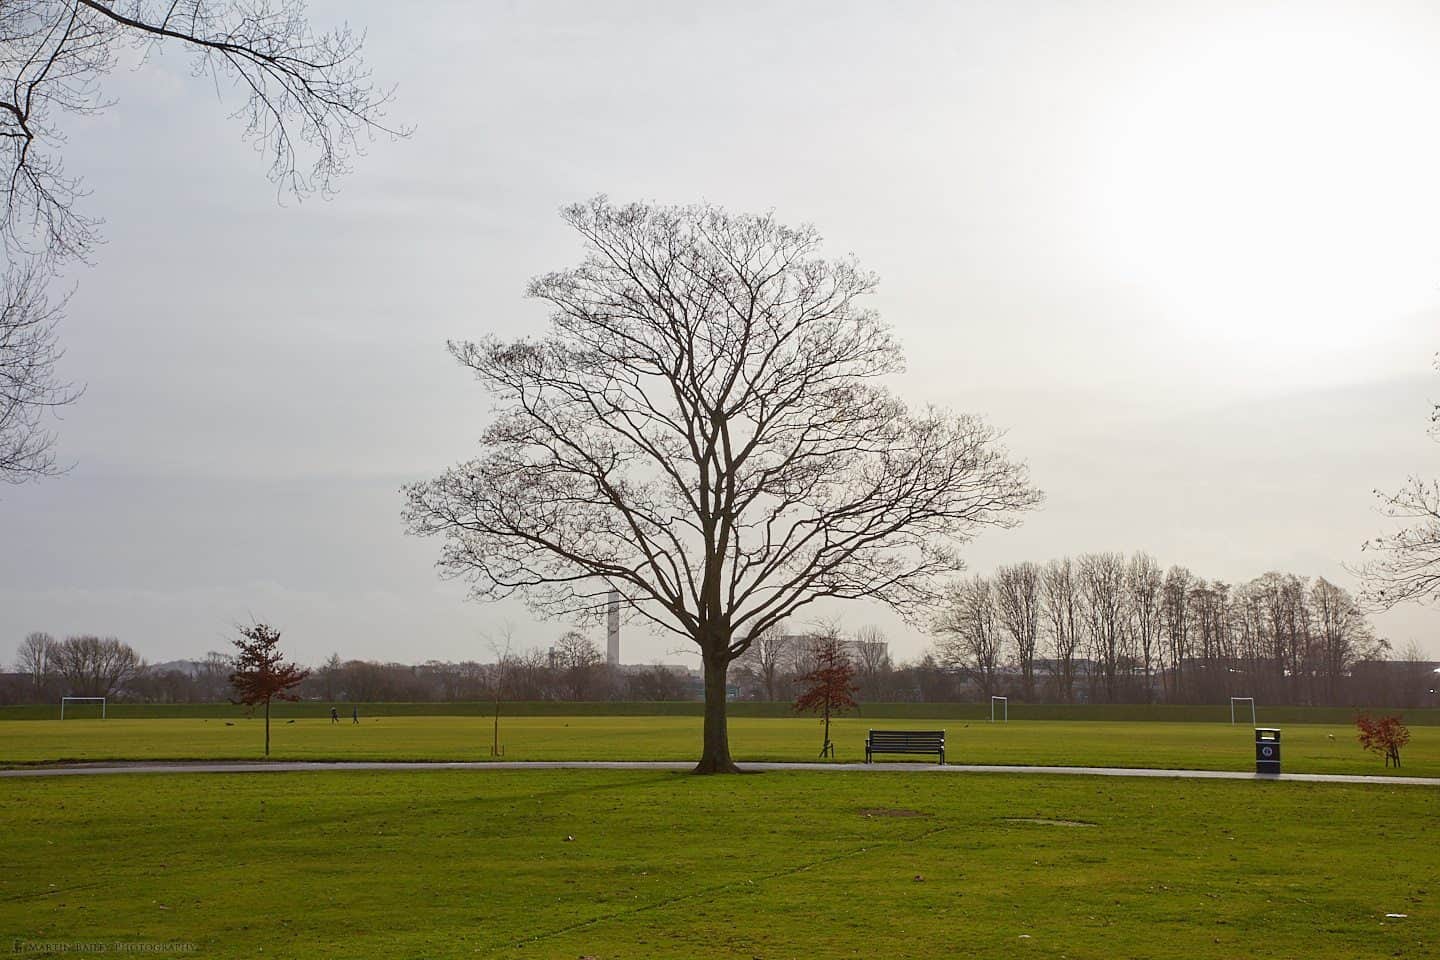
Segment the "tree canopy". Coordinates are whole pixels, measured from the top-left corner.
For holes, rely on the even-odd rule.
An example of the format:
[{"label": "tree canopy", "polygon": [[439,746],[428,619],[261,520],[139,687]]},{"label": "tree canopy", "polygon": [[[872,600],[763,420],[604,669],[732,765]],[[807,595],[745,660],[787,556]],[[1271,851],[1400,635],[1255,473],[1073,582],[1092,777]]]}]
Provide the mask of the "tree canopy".
[{"label": "tree canopy", "polygon": [[759,634],[822,599],[875,599],[916,617],[941,595],[944,581],[961,569],[960,549],[981,527],[1010,525],[1039,499],[1023,465],[1008,458],[995,428],[972,416],[905,405],[886,384],[904,370],[900,348],[889,327],[863,305],[877,281],[852,258],[824,259],[814,227],[786,227],[770,215],[734,215],[714,206],[613,205],[601,197],[562,211],[587,248],[580,266],[535,278],[528,293],[553,308],[548,336],[506,343],[494,337],[449,346],[498,403],[477,457],[406,490],[409,529],[443,538],[442,569],[469,581],[478,599],[522,594],[542,614],[600,615],[611,590],[618,591],[631,615],[689,638],[700,648],[706,674],[707,730],[702,770],[731,768],[724,728],[725,668]]}]

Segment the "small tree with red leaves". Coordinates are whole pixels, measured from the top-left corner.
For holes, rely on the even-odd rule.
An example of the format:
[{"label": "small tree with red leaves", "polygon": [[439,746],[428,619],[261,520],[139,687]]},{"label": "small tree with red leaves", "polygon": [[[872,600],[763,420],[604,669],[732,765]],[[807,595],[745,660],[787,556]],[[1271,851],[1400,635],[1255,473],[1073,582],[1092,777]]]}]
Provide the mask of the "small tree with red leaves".
[{"label": "small tree with red leaves", "polygon": [[830,723],[832,715],[843,713],[858,706],[854,696],[858,688],[854,681],[855,669],[836,630],[831,628],[811,641],[811,652],[814,662],[814,669],[798,679],[804,689],[792,707],[797,712],[823,713],[824,730],[820,757],[834,756],[834,745],[830,738]]},{"label": "small tree with red leaves", "polygon": [[240,629],[241,636],[233,641],[237,651],[233,661],[234,670],[228,678],[238,694],[232,702],[252,708],[263,703],[265,710],[265,756],[270,754],[270,704],[272,699],[296,701],[299,697],[288,692],[309,676],[310,670],[286,662],[278,647],[280,633],[267,625],[259,623]]},{"label": "small tree with red leaves", "polygon": [[1355,720],[1358,731],[1358,738],[1363,748],[1383,756],[1387,769],[1392,763],[1396,768],[1400,767],[1400,749],[1409,743],[1411,735],[1400,716],[1391,716],[1373,717],[1367,713],[1360,713]]}]

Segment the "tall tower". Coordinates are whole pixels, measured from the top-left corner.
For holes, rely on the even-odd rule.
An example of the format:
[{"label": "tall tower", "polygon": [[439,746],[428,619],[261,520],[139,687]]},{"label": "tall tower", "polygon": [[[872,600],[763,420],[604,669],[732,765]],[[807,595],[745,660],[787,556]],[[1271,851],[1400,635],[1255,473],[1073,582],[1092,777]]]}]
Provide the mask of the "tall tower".
[{"label": "tall tower", "polygon": [[613,590],[609,593],[608,602],[607,647],[607,664],[614,667],[619,666],[620,648],[620,596],[618,592]]}]

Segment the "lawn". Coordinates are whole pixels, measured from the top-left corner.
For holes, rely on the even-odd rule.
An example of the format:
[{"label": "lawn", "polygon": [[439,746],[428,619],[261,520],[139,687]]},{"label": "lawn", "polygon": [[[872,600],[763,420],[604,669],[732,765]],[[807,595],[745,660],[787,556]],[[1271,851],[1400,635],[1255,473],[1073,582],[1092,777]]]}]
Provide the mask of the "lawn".
[{"label": "lawn", "polygon": [[[1001,723],[867,717],[841,719],[835,729],[838,761],[863,760],[863,741],[868,727],[915,728],[937,726],[947,730],[949,762],[1042,765],[1096,765],[1253,770],[1253,734],[1248,725],[1205,723],[1058,721],[1016,721]],[[264,742],[261,719],[116,719],[0,722],[0,764],[131,759],[259,759]],[[364,717],[357,727],[346,717],[338,726],[321,717],[273,723],[273,759],[488,760],[492,721],[482,717]],[[698,755],[701,725],[699,717],[507,717],[501,724],[506,760],[606,759],[691,760]],[[1380,759],[1361,750],[1349,725],[1298,724],[1283,728],[1284,770],[1291,772],[1386,774]],[[742,760],[811,760],[817,756],[820,736],[819,721],[802,718],[732,718],[730,725],[733,752]],[[1405,774],[1440,777],[1440,727],[1417,726],[1403,756]]]},{"label": "lawn", "polygon": [[200,957],[407,957],[680,958],[1145,957],[1432,957],[1440,950],[1440,828],[1434,790],[1416,787],[967,775],[939,778],[902,773],[775,773],[718,779],[663,772],[541,771],[144,776],[0,781],[5,870],[0,871],[0,935],[23,941],[192,944]]}]

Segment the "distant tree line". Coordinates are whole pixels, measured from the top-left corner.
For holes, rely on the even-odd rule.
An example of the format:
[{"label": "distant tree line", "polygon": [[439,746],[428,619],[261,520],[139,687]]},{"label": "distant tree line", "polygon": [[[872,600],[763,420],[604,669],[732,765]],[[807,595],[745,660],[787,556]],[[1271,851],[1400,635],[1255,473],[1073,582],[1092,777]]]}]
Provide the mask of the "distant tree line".
[{"label": "distant tree line", "polygon": [[129,687],[144,671],[143,661],[130,646],[112,637],[103,638],[87,635],[75,636],[59,641],[47,633],[30,633],[20,644],[11,685],[20,688],[11,694],[17,700],[47,700],[64,695],[98,697],[110,697]]},{"label": "distant tree line", "polygon": [[[366,702],[389,701],[432,702],[493,699],[500,685],[506,700],[698,700],[699,686],[684,669],[664,665],[609,667],[594,642],[577,631],[569,631],[548,648],[503,653],[492,662],[431,660],[416,665],[329,657],[294,690],[303,699]],[[235,695],[229,680],[235,665],[230,655],[213,651],[198,659],[148,666],[131,646],[111,637],[76,636],[61,640],[37,631],[21,641],[13,672],[0,678],[0,703],[53,703],[63,696],[101,696],[120,701],[156,703],[222,702]]]},{"label": "distant tree line", "polygon": [[1028,562],[999,567],[991,577],[976,576],[957,583],[936,622],[936,661],[966,676],[981,699],[997,694],[1044,701],[1215,703],[1233,696],[1252,696],[1266,703],[1309,705],[1368,702],[1375,679],[1356,666],[1381,660],[1390,646],[1376,635],[1352,594],[1326,580],[1273,571],[1241,585],[1201,578],[1181,565],[1164,570],[1149,554],[1094,553],[1037,564]]},{"label": "distant tree line", "polygon": [[[1436,668],[1412,645],[1393,660],[1350,593],[1326,580],[1273,572],[1239,585],[1204,579],[1177,565],[1164,572],[1148,554],[1099,553],[1039,563],[1017,563],[956,583],[933,624],[935,644],[913,661],[895,662],[883,632],[873,625],[844,631],[834,622],[795,634],[776,626],[753,638],[730,672],[731,698],[791,703],[802,693],[802,679],[815,673],[822,641],[836,638],[853,671],[856,700],[864,702],[982,702],[997,694],[1023,702],[1114,702],[1223,703],[1231,696],[1254,696],[1261,704],[1435,706]],[[508,644],[488,659],[404,664],[329,656],[295,690],[306,700],[373,702],[604,700],[645,701],[698,700],[702,693],[698,672],[667,665],[611,667],[585,634],[569,630],[547,647],[513,651]],[[62,694],[154,703],[224,701],[232,697],[230,656],[213,652],[199,659],[150,666],[119,639],[79,636],[60,641],[38,632],[22,641],[13,672],[0,679],[0,702],[55,702]]]}]

